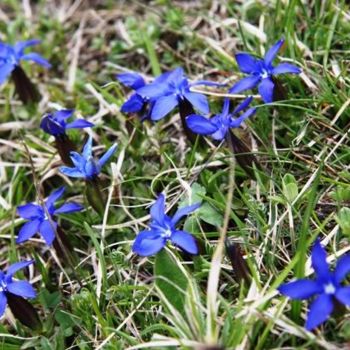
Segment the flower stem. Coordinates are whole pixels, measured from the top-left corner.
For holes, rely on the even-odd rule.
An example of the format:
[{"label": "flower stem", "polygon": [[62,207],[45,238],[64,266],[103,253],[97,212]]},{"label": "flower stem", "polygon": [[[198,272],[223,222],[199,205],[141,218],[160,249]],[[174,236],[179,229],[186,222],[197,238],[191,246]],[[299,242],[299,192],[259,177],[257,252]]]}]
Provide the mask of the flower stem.
[{"label": "flower stem", "polygon": [[70,152],[75,151],[76,149],[74,144],[65,133],[64,135],[60,135],[55,138],[55,145],[58,152],[63,163],[68,166],[73,166],[73,163],[70,157]]},{"label": "flower stem", "polygon": [[18,64],[12,72],[11,76],[14,82],[16,91],[18,95],[20,100],[25,104],[35,103],[40,101],[41,96],[36,87],[31,81],[28,77],[25,72]]},{"label": "flower stem", "polygon": [[195,143],[197,136],[196,134],[191,131],[187,125],[186,121],[186,117],[190,115],[195,113],[195,112],[190,102],[185,99],[184,99],[180,101],[179,106],[179,112],[181,119],[182,125],[185,133],[190,142],[193,144]]},{"label": "flower stem", "polygon": [[97,176],[95,178],[87,180],[86,181],[86,196],[89,203],[102,218],[104,214],[106,201],[101,190],[101,185],[100,180]]}]

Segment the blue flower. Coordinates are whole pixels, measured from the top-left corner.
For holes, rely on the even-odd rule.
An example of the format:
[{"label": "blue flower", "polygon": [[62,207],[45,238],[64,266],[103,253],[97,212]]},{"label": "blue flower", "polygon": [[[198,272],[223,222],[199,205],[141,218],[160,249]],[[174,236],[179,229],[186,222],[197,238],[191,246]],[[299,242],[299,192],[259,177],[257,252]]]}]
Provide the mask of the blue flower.
[{"label": "blue flower", "polygon": [[195,133],[203,135],[210,135],[213,139],[218,140],[224,139],[228,132],[230,128],[238,128],[244,120],[252,115],[256,112],[256,108],[250,108],[238,117],[237,119],[232,118],[237,115],[242,111],[247,108],[252,100],[252,97],[248,97],[239,105],[230,114],[230,100],[226,98],[224,101],[222,112],[220,114],[216,115],[209,119],[199,115],[191,115],[186,118],[186,122],[189,128]]},{"label": "blue flower", "polygon": [[240,53],[235,56],[240,70],[244,73],[249,74],[249,76],[238,81],[229,91],[231,93],[238,93],[256,87],[258,84],[258,90],[264,102],[268,103],[273,101],[274,83],[272,79],[274,75],[284,74],[286,73],[297,74],[302,73],[300,69],[294,65],[287,63],[282,63],[274,67],[272,63],[281,47],[284,43],[284,39],[281,39],[267,51],[263,59],[257,59],[246,53]]},{"label": "blue flower", "polygon": [[65,135],[65,130],[70,129],[76,128],[78,129],[82,128],[93,127],[94,124],[83,119],[77,119],[73,122],[67,123],[66,120],[72,116],[75,110],[67,110],[63,109],[46,115],[42,118],[40,126],[45,132],[56,137],[58,136]]},{"label": "blue flower", "polygon": [[142,256],[149,256],[155,254],[163,248],[166,244],[169,241],[191,254],[198,254],[198,249],[195,240],[191,234],[185,231],[177,230],[175,227],[179,220],[197,209],[200,205],[200,202],[193,205],[180,208],[172,218],[165,214],[165,198],[163,194],[160,194],[158,198],[151,208],[150,213],[151,217],[150,230],[141,231],[136,238],[132,248],[134,252]]},{"label": "blue flower", "polygon": [[205,95],[195,92],[191,92],[190,87],[198,85],[217,86],[221,86],[221,84],[205,81],[198,81],[194,83],[190,83],[186,77],[182,68],[180,67],[172,71],[165,73],[165,79],[157,80],[152,83],[137,89],[135,92],[143,98],[153,102],[151,113],[150,115],[152,120],[157,121],[163,118],[175,108],[182,101],[186,100],[199,111],[204,114],[209,114],[209,107],[207,99]]},{"label": "blue flower", "polygon": [[315,328],[329,318],[334,308],[334,302],[337,301],[343,304],[350,306],[350,286],[343,287],[341,283],[350,271],[350,254],[344,255],[337,263],[334,272],[330,271],[326,258],[326,252],[320,243],[318,238],[313,247],[311,255],[312,262],[312,266],[316,273],[317,277],[315,280],[305,279],[301,279],[288,283],[282,285],[278,288],[281,293],[293,299],[307,299],[316,296],[312,304],[311,304],[306,323],[306,329],[311,330]]},{"label": "blue flower", "polygon": [[0,84],[4,83],[4,82],[9,76],[15,68],[19,65],[21,60],[25,60],[32,61],[46,68],[50,68],[51,66],[47,60],[37,53],[33,52],[29,53],[24,52],[26,48],[40,43],[40,40],[30,40],[26,41],[22,41],[18,42],[13,46],[4,43],[0,43]]},{"label": "blue flower", "polygon": [[35,298],[37,294],[29,282],[21,280],[19,281],[14,281],[13,277],[16,272],[32,264],[35,260],[31,260],[27,261],[18,262],[13,264],[7,269],[6,273],[0,271],[0,318],[4,314],[7,304],[7,295],[11,294],[22,297],[29,298]]},{"label": "blue flower", "polygon": [[63,204],[60,208],[56,209],[54,205],[57,200],[61,198],[66,188],[62,187],[52,192],[42,206],[37,204],[31,203],[20,206],[17,209],[18,214],[24,219],[29,220],[20,229],[16,242],[21,243],[28,240],[36,233],[40,233],[48,245],[51,245],[55,238],[55,232],[58,224],[53,219],[54,215],[76,212],[84,209],[81,205],[72,202]]},{"label": "blue flower", "polygon": [[70,167],[64,166],[60,167],[60,171],[64,174],[71,177],[88,179],[90,180],[98,176],[101,170],[104,165],[110,158],[116,150],[117,144],[112,145],[110,148],[99,160],[94,158],[92,154],[92,137],[90,136],[84,147],[81,155],[76,152],[71,152],[71,159],[75,167]]}]

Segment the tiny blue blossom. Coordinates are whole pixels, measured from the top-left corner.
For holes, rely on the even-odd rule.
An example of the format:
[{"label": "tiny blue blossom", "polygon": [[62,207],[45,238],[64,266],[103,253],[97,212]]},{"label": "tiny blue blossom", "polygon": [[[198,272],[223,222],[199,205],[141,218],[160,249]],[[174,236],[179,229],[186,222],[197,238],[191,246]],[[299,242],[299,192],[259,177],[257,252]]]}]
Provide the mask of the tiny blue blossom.
[{"label": "tiny blue blossom", "polygon": [[65,191],[65,187],[62,187],[52,192],[43,205],[44,206],[32,203],[19,206],[17,209],[18,214],[24,219],[29,220],[21,227],[17,238],[16,243],[21,243],[26,241],[37,233],[41,234],[48,246],[50,246],[53,242],[55,238],[55,232],[57,227],[57,223],[54,219],[54,216],[58,214],[65,214],[80,211],[84,208],[78,204],[73,202],[64,204],[60,207],[56,209],[55,206],[55,202],[61,198]]},{"label": "tiny blue blossom", "polygon": [[28,53],[24,53],[25,49],[31,46],[39,44],[41,40],[34,40],[22,41],[18,42],[13,46],[0,42],[0,84],[3,84],[5,81],[16,67],[16,66],[20,65],[20,61],[23,60],[32,61],[46,68],[50,68],[51,66],[47,60],[43,58],[40,54],[34,52]]},{"label": "tiny blue blossom", "polygon": [[191,254],[198,254],[198,249],[195,240],[191,234],[185,231],[177,230],[176,225],[180,219],[194,211],[200,206],[200,202],[193,205],[180,208],[178,210],[172,218],[165,214],[165,198],[163,194],[160,194],[158,198],[151,208],[150,213],[151,217],[150,230],[141,231],[136,238],[132,248],[134,252],[142,256],[148,256],[153,255],[160,251],[166,244],[169,241]]},{"label": "tiny blue blossom", "polygon": [[311,255],[312,262],[312,266],[317,275],[315,280],[305,279],[300,279],[289,283],[283,284],[278,288],[281,293],[293,299],[301,300],[315,297],[310,307],[305,326],[307,330],[312,330],[318,326],[329,318],[334,308],[334,303],[337,301],[345,305],[350,306],[350,286],[343,286],[341,283],[350,271],[350,254],[344,255],[337,263],[334,272],[330,271],[326,258],[326,251],[321,245],[318,238],[313,247]]},{"label": "tiny blue blossom", "polygon": [[65,135],[66,130],[75,128],[78,129],[92,127],[94,126],[94,124],[83,119],[77,119],[72,122],[68,123],[67,124],[66,119],[70,118],[73,114],[75,110],[67,110],[63,109],[52,113],[46,114],[41,121],[40,127],[47,133],[56,137],[59,136]]},{"label": "tiny blue blossom", "polygon": [[[252,101],[252,97],[248,97],[239,105],[230,114],[230,100],[225,98],[224,102],[222,112],[208,119],[203,116],[194,114],[187,117],[186,122],[189,128],[195,133],[203,135],[210,135],[213,139],[218,140],[224,139],[228,132],[230,128],[238,128],[242,123],[246,119],[252,115],[256,112],[256,108],[250,108],[243,113],[239,117],[239,113],[246,109]],[[235,115],[239,118],[234,119]]]},{"label": "tiny blue blossom", "polygon": [[78,178],[82,178],[90,180],[98,176],[101,170],[104,165],[110,158],[115,152],[117,148],[117,144],[112,145],[108,151],[99,159],[95,159],[92,154],[92,137],[90,136],[83,149],[82,155],[76,152],[70,152],[71,157],[74,167],[70,167],[64,166],[60,167],[60,171],[64,174],[68,176]]},{"label": "tiny blue blossom", "polygon": [[267,103],[273,102],[274,84],[272,78],[276,75],[288,73],[293,74],[300,74],[301,70],[297,66],[287,63],[282,63],[274,67],[272,63],[281,47],[284,43],[284,39],[281,39],[268,50],[263,59],[258,59],[246,53],[240,53],[235,56],[240,70],[244,73],[249,74],[249,76],[238,81],[229,91],[231,93],[237,93],[254,88],[254,87],[258,86],[258,90],[264,102]]},{"label": "tiny blue blossom", "polygon": [[195,108],[203,114],[209,114],[209,107],[207,99],[205,95],[190,90],[191,87],[198,85],[217,86],[221,86],[221,84],[201,80],[194,83],[190,83],[185,75],[184,71],[180,66],[174,70],[166,74],[165,79],[157,80],[152,83],[137,89],[136,92],[140,96],[153,102],[152,108],[150,116],[153,121],[157,121],[163,118],[175,108],[182,101],[186,100]]},{"label": "tiny blue blossom", "polygon": [[13,277],[16,272],[32,264],[34,260],[24,261],[15,263],[8,267],[7,272],[0,271],[0,317],[2,317],[5,311],[7,304],[7,294],[11,294],[22,297],[27,298],[36,298],[36,293],[34,289],[30,283],[22,280],[18,281],[14,281]]}]

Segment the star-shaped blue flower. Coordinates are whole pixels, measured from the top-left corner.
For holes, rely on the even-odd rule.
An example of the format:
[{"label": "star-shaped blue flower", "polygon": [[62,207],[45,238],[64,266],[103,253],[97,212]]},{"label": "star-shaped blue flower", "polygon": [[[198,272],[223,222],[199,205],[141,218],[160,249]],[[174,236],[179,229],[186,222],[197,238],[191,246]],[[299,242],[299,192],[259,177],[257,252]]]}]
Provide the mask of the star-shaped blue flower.
[{"label": "star-shaped blue flower", "polygon": [[281,293],[293,299],[307,299],[312,297],[316,297],[310,307],[306,322],[306,329],[311,330],[315,328],[328,319],[334,308],[334,302],[337,301],[343,304],[350,306],[350,286],[343,286],[341,283],[350,271],[350,254],[344,255],[337,263],[334,272],[330,271],[326,258],[326,252],[320,243],[318,238],[313,247],[311,255],[312,262],[312,266],[315,271],[317,276],[315,280],[305,279],[301,279],[288,283],[282,285],[278,288]]},{"label": "star-shaped blue flower", "polygon": [[10,294],[26,298],[36,298],[36,293],[34,289],[29,282],[21,280],[19,281],[14,281],[13,277],[16,272],[32,264],[34,260],[24,261],[15,263],[10,266],[5,273],[0,270],[0,318],[4,314],[7,304],[7,295]]},{"label": "star-shaped blue flower", "polygon": [[239,113],[246,109],[252,101],[252,97],[248,97],[239,105],[230,114],[230,100],[226,98],[224,101],[223,108],[221,113],[216,115],[209,119],[199,115],[191,115],[186,118],[186,122],[189,128],[195,133],[203,135],[210,135],[213,139],[218,140],[224,139],[228,132],[230,128],[238,128],[242,123],[246,119],[252,115],[256,112],[256,108],[250,108],[242,114],[237,118],[233,118],[239,115]]},{"label": "star-shaped blue flower", "polygon": [[115,152],[117,148],[117,144],[112,145],[110,148],[99,160],[94,158],[92,154],[92,137],[90,136],[84,147],[81,155],[76,152],[70,152],[71,159],[75,167],[70,167],[64,166],[60,167],[60,171],[64,174],[68,176],[78,178],[82,178],[90,180],[98,176],[101,170],[104,165],[110,158]]},{"label": "star-shaped blue flower", "polygon": [[25,49],[31,46],[39,44],[41,40],[34,40],[22,41],[18,42],[13,46],[4,43],[0,43],[0,84],[3,84],[5,81],[16,67],[16,66],[20,65],[20,61],[23,60],[32,61],[46,68],[50,68],[51,66],[47,60],[43,58],[40,54],[34,52],[28,53],[24,53]]},{"label": "star-shaped blue flower", "polygon": [[182,101],[186,100],[197,110],[204,114],[209,114],[209,107],[207,99],[205,95],[196,92],[192,92],[190,88],[197,85],[217,86],[221,86],[221,84],[205,81],[198,81],[194,83],[190,83],[185,75],[184,71],[180,66],[173,71],[165,73],[164,79],[157,80],[152,83],[137,89],[135,92],[143,98],[153,102],[152,108],[150,116],[153,121],[157,121],[163,118],[175,108]]},{"label": "star-shaped blue flower", "polygon": [[185,231],[177,230],[176,225],[182,218],[199,208],[200,202],[193,205],[180,208],[178,210],[172,218],[165,214],[165,198],[163,194],[160,194],[158,198],[151,208],[150,213],[152,221],[149,226],[149,230],[142,231],[137,235],[132,248],[134,252],[142,256],[148,256],[156,254],[159,251],[166,245],[167,241],[169,241],[191,254],[198,254],[198,249],[195,240],[191,234]]},{"label": "star-shaped blue flower", "polygon": [[56,137],[59,136],[65,135],[65,131],[68,129],[72,129],[74,128],[78,129],[90,127],[94,127],[94,124],[83,119],[77,119],[72,122],[68,123],[65,121],[72,116],[75,110],[67,110],[63,109],[52,113],[47,114],[42,118],[40,126],[45,132]]},{"label": "star-shaped blue flower", "polygon": [[287,63],[282,63],[274,67],[272,63],[281,47],[284,43],[284,39],[281,39],[267,51],[263,59],[258,59],[246,53],[240,53],[235,56],[240,70],[244,73],[249,74],[249,76],[238,81],[229,91],[231,93],[239,93],[243,91],[251,89],[258,86],[258,90],[264,102],[267,103],[273,102],[274,84],[273,79],[272,81],[273,76],[286,73],[297,74],[301,73],[301,71],[297,66]]},{"label": "star-shaped blue flower", "polygon": [[44,206],[32,203],[27,204],[17,207],[18,214],[24,219],[29,220],[20,229],[16,242],[21,243],[26,241],[32,237],[35,233],[40,233],[48,245],[52,244],[55,238],[55,232],[57,227],[57,223],[54,219],[54,216],[58,214],[65,214],[80,211],[84,208],[78,204],[73,202],[64,204],[59,208],[55,209],[55,202],[61,198],[66,188],[62,187],[49,194],[50,195],[44,203]]}]

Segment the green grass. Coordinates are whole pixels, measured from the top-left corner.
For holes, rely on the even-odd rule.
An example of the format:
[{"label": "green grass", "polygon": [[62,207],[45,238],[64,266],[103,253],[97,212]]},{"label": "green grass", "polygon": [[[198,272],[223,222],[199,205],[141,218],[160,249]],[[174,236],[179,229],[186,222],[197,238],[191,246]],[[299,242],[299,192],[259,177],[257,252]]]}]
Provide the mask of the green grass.
[{"label": "green grass", "polygon": [[[141,1],[83,1],[79,7],[66,9],[42,0],[30,2],[30,10],[23,5],[27,1],[3,0],[0,6],[0,40],[8,42],[31,38],[43,39],[38,49],[54,66],[49,72],[28,63],[22,66],[40,88],[43,98],[39,105],[29,108],[18,103],[11,81],[1,86],[0,109],[0,262],[3,269],[11,262],[34,257],[36,262],[29,276],[39,295],[32,303],[39,313],[44,325],[41,332],[34,333],[16,321],[8,310],[0,326],[0,349],[173,349],[215,349],[215,345],[227,349],[334,348],[344,346],[350,341],[349,313],[333,317],[312,334],[303,329],[308,302],[294,303],[278,294],[277,287],[284,281],[313,273],[305,264],[309,259],[310,247],[317,236],[321,238],[333,262],[349,250],[349,218],[344,209],[350,204],[349,81],[350,8],[345,1],[319,1],[303,3],[295,0],[270,2],[254,1],[232,2],[188,1],[154,1],[151,5]],[[240,76],[234,58],[235,53],[245,50],[257,55],[281,37],[287,38],[283,58],[295,60],[303,70],[303,76],[283,76],[281,80],[287,89],[289,99],[265,107],[259,99],[254,100],[259,112],[235,133],[253,149],[264,170],[256,170],[257,181],[252,181],[238,164],[233,164],[229,148],[208,142],[193,146],[185,139],[177,112],[154,125],[120,113],[119,109],[128,92],[115,79],[115,73],[127,70],[138,71],[149,77],[182,65],[191,79],[203,78],[233,84]],[[57,170],[60,163],[51,138],[39,129],[40,117],[57,106],[76,109],[78,114],[95,123],[94,134],[97,155],[117,141],[119,145],[117,154],[103,172],[104,190],[112,194],[105,223],[84,200],[84,183],[62,177]],[[21,223],[15,211],[16,206],[38,199],[37,187],[44,196],[62,184],[68,185],[66,196],[86,205],[86,211],[59,218],[61,225],[75,249],[79,261],[71,265],[37,238],[17,247],[15,239]],[[184,227],[196,236],[201,246],[201,255],[191,258],[171,246],[159,256],[143,259],[132,254],[131,245],[137,233],[146,227],[150,205],[161,191],[166,192],[169,206],[174,207],[191,198],[203,201],[203,208],[184,221]],[[238,281],[225,251],[218,250],[222,229],[226,226],[225,235],[241,247],[252,277],[250,284]],[[209,91],[212,111],[219,111],[222,99],[214,93],[226,90]],[[72,130],[69,135],[80,148],[88,134]],[[208,284],[209,277],[218,284],[217,293],[212,289],[215,284]],[[232,202],[226,202],[232,192]]]}]

